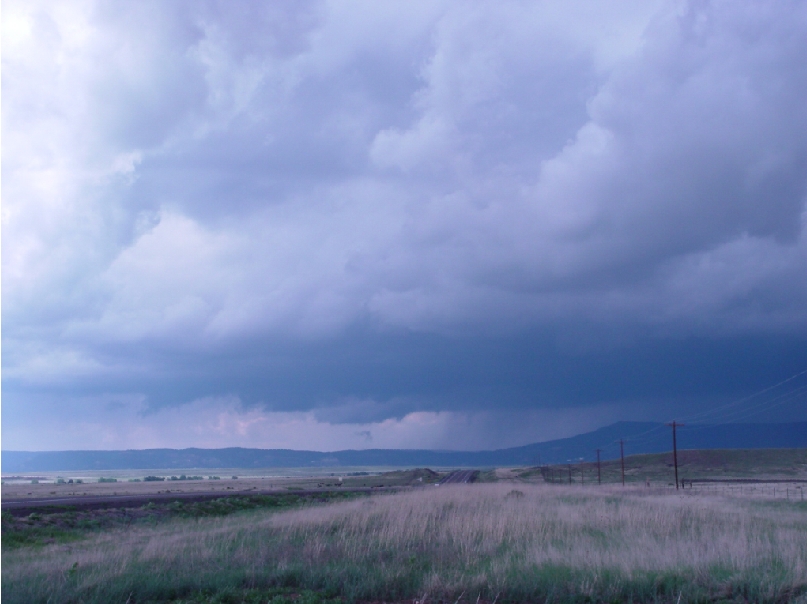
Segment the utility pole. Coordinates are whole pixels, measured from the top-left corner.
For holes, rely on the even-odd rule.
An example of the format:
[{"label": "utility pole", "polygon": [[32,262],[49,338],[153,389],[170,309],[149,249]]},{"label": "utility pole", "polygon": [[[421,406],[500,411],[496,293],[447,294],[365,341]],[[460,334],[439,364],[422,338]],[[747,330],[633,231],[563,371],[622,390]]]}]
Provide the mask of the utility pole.
[{"label": "utility pole", "polygon": [[675,420],[671,423],[666,424],[672,427],[673,445],[674,468],[675,474],[675,485],[677,490],[679,489],[678,468],[677,452],[676,429],[679,426],[683,426],[684,424],[677,423]]},{"label": "utility pole", "polygon": [[600,454],[601,450],[597,449],[596,451],[597,455],[597,471],[598,485],[601,485],[601,473]]},{"label": "utility pole", "polygon": [[621,466],[621,470],[622,486],[625,487],[625,481],[624,458],[624,443],[623,439],[620,439],[620,444]]}]

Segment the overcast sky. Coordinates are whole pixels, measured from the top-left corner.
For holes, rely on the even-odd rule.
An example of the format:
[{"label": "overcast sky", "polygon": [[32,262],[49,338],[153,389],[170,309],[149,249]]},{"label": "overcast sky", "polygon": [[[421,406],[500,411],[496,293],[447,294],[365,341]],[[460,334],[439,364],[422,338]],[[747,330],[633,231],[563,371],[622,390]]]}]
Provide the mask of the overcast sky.
[{"label": "overcast sky", "polygon": [[[374,447],[497,448],[572,435],[617,421],[685,418],[777,383],[807,367],[807,2],[782,0],[445,2],[67,1],[3,0],[2,26],[2,447],[27,450],[247,446],[325,450]],[[752,421],[807,420],[807,396],[747,418]]]}]

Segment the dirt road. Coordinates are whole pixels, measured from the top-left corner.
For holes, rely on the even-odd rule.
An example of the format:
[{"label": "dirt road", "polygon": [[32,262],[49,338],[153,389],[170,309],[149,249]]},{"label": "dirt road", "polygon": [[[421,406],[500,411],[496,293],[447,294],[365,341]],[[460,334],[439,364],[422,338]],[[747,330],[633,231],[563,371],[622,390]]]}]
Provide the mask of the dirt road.
[{"label": "dirt road", "polygon": [[136,508],[150,503],[163,504],[178,501],[185,503],[203,502],[224,497],[248,497],[264,495],[287,495],[310,496],[334,491],[342,493],[370,493],[399,490],[413,487],[367,487],[342,489],[324,487],[316,489],[269,490],[189,492],[169,492],[132,495],[107,495],[30,498],[9,500],[4,498],[2,502],[2,510],[18,517],[49,508],[64,508],[86,510],[114,508]]}]

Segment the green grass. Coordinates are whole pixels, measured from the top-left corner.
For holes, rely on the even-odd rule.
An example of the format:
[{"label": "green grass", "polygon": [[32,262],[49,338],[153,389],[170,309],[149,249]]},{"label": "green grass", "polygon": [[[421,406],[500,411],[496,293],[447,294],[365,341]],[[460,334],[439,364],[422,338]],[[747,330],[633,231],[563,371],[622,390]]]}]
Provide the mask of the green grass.
[{"label": "green grass", "polygon": [[778,501],[776,507],[739,499],[618,489],[589,489],[523,485],[491,484],[431,487],[410,492],[274,511],[262,506],[223,515],[179,512],[151,526],[141,524],[94,532],[80,542],[3,549],[2,580],[4,602],[131,602],[323,602],[327,601],[400,602],[426,597],[429,602],[646,602],[807,602],[807,508]]},{"label": "green grass", "polygon": [[309,590],[297,590],[290,588],[275,588],[255,589],[246,588],[242,589],[228,589],[219,592],[201,591],[178,600],[173,601],[178,604],[340,604],[342,600],[326,592],[320,592]]},{"label": "green grass", "polygon": [[117,508],[83,511],[70,506],[54,506],[18,519],[8,512],[2,513],[2,547],[4,552],[21,547],[41,547],[51,544],[63,544],[89,538],[98,532],[167,522],[175,518],[194,519],[225,516],[257,510],[280,510],[313,504],[348,500],[365,495],[348,492],[324,492],[313,495],[285,494],[234,496],[220,498],[199,502],[185,502],[180,500],[158,504],[150,503],[138,508]]}]

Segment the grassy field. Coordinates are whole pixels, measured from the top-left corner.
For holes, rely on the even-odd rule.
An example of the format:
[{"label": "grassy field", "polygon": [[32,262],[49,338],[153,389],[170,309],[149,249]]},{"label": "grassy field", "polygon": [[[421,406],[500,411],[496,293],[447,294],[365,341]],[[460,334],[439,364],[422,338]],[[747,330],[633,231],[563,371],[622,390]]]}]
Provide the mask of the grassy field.
[{"label": "grassy field", "polygon": [[596,602],[807,602],[807,503],[745,500],[641,488],[588,488],[499,483],[433,487],[325,504],[307,504],[284,512],[258,507],[222,516],[175,515],[162,520],[86,532],[83,537],[34,545],[7,544],[4,530],[2,561],[2,594],[4,603],[69,602],[296,602],[303,604],[326,601],[395,602]]},{"label": "grassy field", "polygon": [[[119,472],[83,472],[81,478],[52,473],[26,477],[18,476],[3,477],[2,493],[4,500],[45,498],[52,497],[113,496],[126,495],[145,496],[156,493],[204,493],[219,492],[226,495],[260,492],[323,489],[367,489],[385,487],[418,486],[436,482],[448,472],[426,469],[345,468],[339,473],[309,470],[285,469],[276,475],[266,475],[255,470],[247,471],[229,468],[213,470],[159,470]],[[148,476],[159,480],[143,480]]]},{"label": "grassy field", "polygon": [[205,480],[213,475],[225,480],[229,479],[233,476],[243,480],[262,480],[281,483],[288,481],[298,482],[308,485],[325,480],[337,480],[341,478],[353,485],[359,485],[370,478],[388,474],[402,476],[407,475],[414,470],[387,466],[341,466],[337,467],[275,468],[178,468],[110,470],[99,470],[44,472],[30,474],[4,473],[2,479],[2,485],[30,484],[33,478],[44,484],[55,484],[59,478],[66,480],[81,480],[83,484],[97,483],[100,478],[114,478],[120,483],[141,480],[146,476],[155,475],[168,479],[172,476],[197,476]]},{"label": "grassy field", "polygon": [[[15,499],[74,496],[89,496],[160,493],[185,493],[219,491],[225,494],[277,490],[346,488],[344,489],[415,486],[437,482],[450,468],[412,469],[345,467],[336,471],[332,468],[236,469],[174,469],[82,472],[76,475],[61,473],[47,473],[34,476],[4,476],[2,490],[3,498]],[[679,450],[679,477],[683,480],[751,478],[756,479],[807,480],[807,449],[758,449],[754,450]],[[597,482],[597,466],[591,462],[543,467],[485,469],[479,476],[479,482],[515,481],[526,483],[568,483],[570,468],[573,484],[592,484]],[[625,461],[626,483],[668,486],[674,481],[672,453],[626,456]],[[604,484],[621,484],[620,460],[602,461],[601,477]],[[142,482],[147,475],[156,475],[167,480],[159,482]],[[203,478],[191,480],[170,480],[181,475]],[[99,483],[100,478],[117,482]],[[221,479],[210,480],[211,475]]]}]

